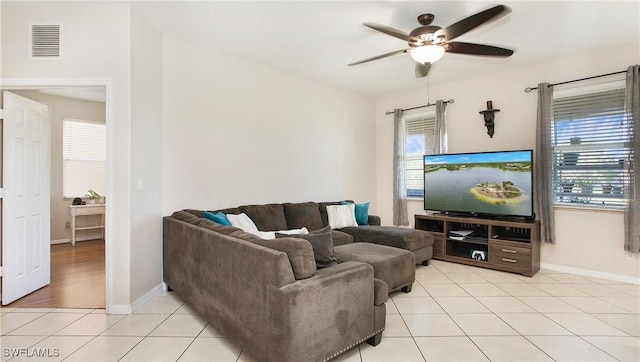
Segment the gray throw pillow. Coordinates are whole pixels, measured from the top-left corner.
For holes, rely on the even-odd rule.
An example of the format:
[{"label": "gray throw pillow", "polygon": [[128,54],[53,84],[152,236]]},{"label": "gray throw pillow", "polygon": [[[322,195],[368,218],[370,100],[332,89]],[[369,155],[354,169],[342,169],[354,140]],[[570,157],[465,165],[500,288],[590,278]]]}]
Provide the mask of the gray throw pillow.
[{"label": "gray throw pillow", "polygon": [[[312,246],[317,269],[329,267],[337,264],[337,260],[334,254],[334,250],[330,227],[325,227],[325,228],[315,231],[310,232],[309,234],[295,235],[293,237],[307,240]],[[276,238],[292,237],[291,235],[276,233]]]}]

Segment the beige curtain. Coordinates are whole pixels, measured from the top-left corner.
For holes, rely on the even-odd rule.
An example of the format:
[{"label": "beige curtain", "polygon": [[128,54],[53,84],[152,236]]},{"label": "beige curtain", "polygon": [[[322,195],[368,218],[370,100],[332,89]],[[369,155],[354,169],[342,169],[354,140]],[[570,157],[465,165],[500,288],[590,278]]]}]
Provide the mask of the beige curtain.
[{"label": "beige curtain", "polygon": [[553,191],[552,172],[552,157],[551,124],[553,117],[552,111],[553,89],[549,83],[539,83],[538,88],[537,123],[536,128],[536,148],[534,152],[534,201],[536,217],[540,222],[541,226],[541,233],[540,237],[543,242],[551,243],[555,243],[555,227]]},{"label": "beige curtain", "polygon": [[393,194],[393,224],[397,226],[405,226],[409,225],[407,207],[407,199],[405,173],[406,164],[405,159],[405,135],[402,109],[394,109],[394,144],[393,175],[394,179]]},{"label": "beige curtain", "polygon": [[625,221],[625,237],[624,250],[634,253],[640,253],[640,208],[636,198],[640,191],[640,178],[637,173],[640,168],[640,153],[638,150],[640,143],[640,65],[629,66],[627,72],[626,81],[625,104],[625,114],[631,122],[630,126],[631,138],[631,153],[629,158],[629,162],[625,162],[626,171],[631,179],[625,186],[624,194],[629,201],[624,211]]},{"label": "beige curtain", "polygon": [[436,103],[436,115],[435,138],[435,146],[434,153],[447,153],[448,150],[447,137],[446,112],[445,114],[447,103],[439,99]]}]

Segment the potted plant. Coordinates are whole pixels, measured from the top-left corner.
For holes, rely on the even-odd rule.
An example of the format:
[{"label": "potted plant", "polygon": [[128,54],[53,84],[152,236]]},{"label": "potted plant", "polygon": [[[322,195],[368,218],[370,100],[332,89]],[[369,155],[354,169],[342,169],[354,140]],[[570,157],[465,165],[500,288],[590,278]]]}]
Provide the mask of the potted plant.
[{"label": "potted plant", "polygon": [[89,191],[88,189],[88,194],[84,196],[87,196],[89,200],[88,201],[89,204],[94,204],[98,203],[101,198],[101,195],[96,192],[95,191],[90,189]]}]

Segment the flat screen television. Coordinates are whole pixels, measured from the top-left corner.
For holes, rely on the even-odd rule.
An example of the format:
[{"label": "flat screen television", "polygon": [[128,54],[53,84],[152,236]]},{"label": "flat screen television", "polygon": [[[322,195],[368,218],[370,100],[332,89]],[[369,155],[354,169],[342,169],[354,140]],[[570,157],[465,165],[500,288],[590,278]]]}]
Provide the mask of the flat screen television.
[{"label": "flat screen television", "polygon": [[532,150],[509,151],[424,155],[424,206],[425,210],[457,214],[464,214],[487,217],[517,217],[534,218],[533,201],[533,154]]}]

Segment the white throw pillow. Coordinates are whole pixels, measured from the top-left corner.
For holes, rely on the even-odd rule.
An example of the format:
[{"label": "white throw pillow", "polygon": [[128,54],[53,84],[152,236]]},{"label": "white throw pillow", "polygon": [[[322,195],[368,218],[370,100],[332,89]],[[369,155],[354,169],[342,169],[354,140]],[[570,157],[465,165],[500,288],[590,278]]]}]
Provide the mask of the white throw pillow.
[{"label": "white throw pillow", "polygon": [[297,235],[304,235],[309,234],[309,232],[307,228],[305,227],[299,229],[281,230],[276,232],[280,234]]},{"label": "white throw pillow", "polygon": [[347,205],[331,205],[327,206],[327,213],[329,224],[332,229],[337,229],[345,227],[358,226],[355,217],[355,204],[349,204]]},{"label": "white throw pillow", "polygon": [[264,239],[275,239],[276,237],[276,233],[282,234],[293,235],[300,235],[309,234],[308,229],[304,227],[300,229],[282,230],[278,231],[258,231],[258,236]]},{"label": "white throw pillow", "polygon": [[279,231],[259,231],[255,223],[244,213],[238,214],[240,215],[228,214],[226,215],[228,219],[232,226],[239,228],[244,231],[252,234],[264,239],[275,239],[275,232],[285,234],[308,234],[308,229],[304,227],[300,229],[285,230]]},{"label": "white throw pillow", "polygon": [[244,231],[258,236],[260,232],[255,224],[245,213],[242,213],[237,215],[231,214],[226,215],[228,219],[232,226],[239,228]]}]

